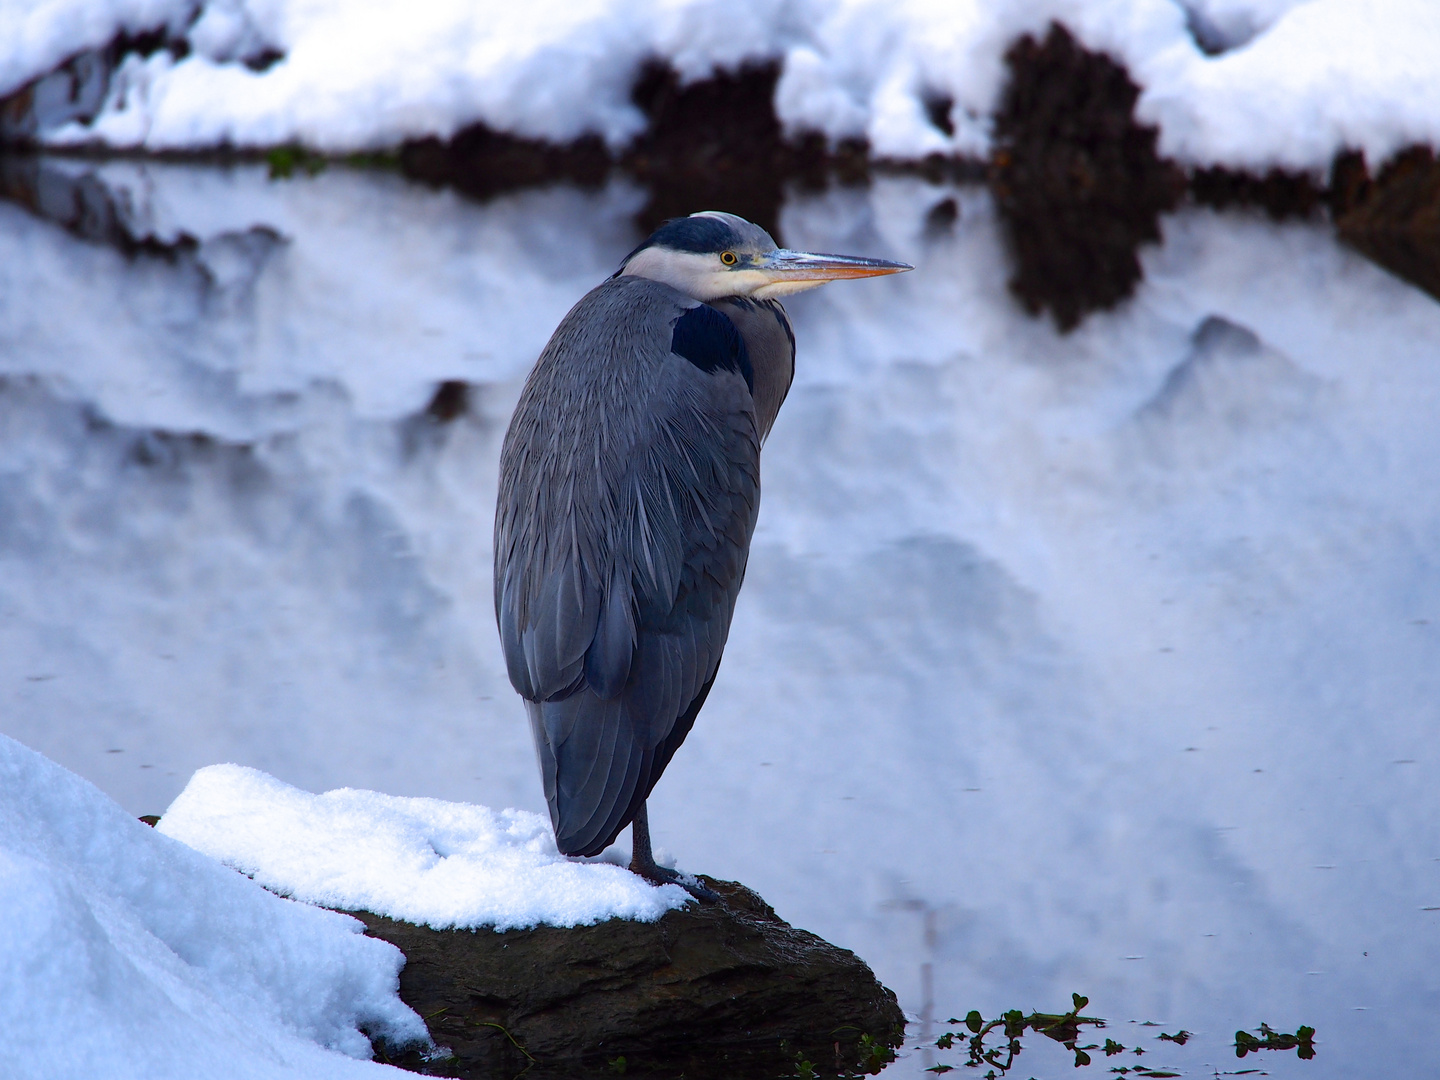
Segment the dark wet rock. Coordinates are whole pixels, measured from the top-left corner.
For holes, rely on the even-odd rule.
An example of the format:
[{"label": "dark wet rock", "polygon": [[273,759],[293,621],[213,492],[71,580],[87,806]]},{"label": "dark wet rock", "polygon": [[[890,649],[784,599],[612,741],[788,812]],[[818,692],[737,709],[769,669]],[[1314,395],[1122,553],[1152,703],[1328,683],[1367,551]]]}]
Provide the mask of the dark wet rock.
[{"label": "dark wet rock", "polygon": [[921,95],[927,118],[934,127],[946,136],[953,136],[956,130],[953,120],[954,99],[951,95],[935,91],[928,91]]},{"label": "dark wet rock", "polygon": [[640,68],[631,95],[648,119],[646,130],[613,160],[602,141],[594,136],[559,145],[515,137],[476,123],[449,140],[430,138],[406,142],[398,155],[403,173],[428,183],[449,185],[473,197],[487,198],[520,188],[563,180],[591,187],[602,183],[616,166],[648,188],[651,196],[637,216],[637,229],[644,234],[668,218],[719,207],[745,216],[776,234],[785,185],[795,181],[806,187],[823,187],[833,178],[846,182],[864,181],[869,169],[866,148],[861,142],[830,147],[824,139],[810,134],[787,140],[774,110],[774,92],[780,69],[777,61],[759,61],[685,84],[671,66],[655,60]]},{"label": "dark wet rock", "polygon": [[647,128],[621,155],[622,167],[650,190],[650,200],[636,217],[640,232],[647,233],[667,219],[705,209],[727,209],[753,221],[779,237],[779,213],[787,184],[818,191],[834,181],[843,184],[866,183],[869,171],[868,146],[862,141],[846,141],[832,148],[824,137],[811,133],[787,138],[774,108],[775,87],[781,71],[778,60],[750,62],[733,71],[719,70],[708,78],[685,84],[669,65],[655,60],[642,68],[631,97],[647,116]]},{"label": "dark wet rock", "polygon": [[592,188],[604,183],[612,163],[603,141],[598,136],[586,136],[572,142],[558,145],[498,132],[482,123],[467,126],[448,141],[433,137],[405,142],[399,152],[400,169],[408,176],[437,186],[446,184],[473,197],[482,199],[537,185],[566,181]]},{"label": "dark wet rock", "polygon": [[80,239],[113,246],[128,256],[150,255],[172,262],[196,249],[197,241],[183,233],[163,242],[152,236],[140,234],[134,229],[112,191],[90,170],[61,168],[56,162],[37,155],[25,153],[0,155],[0,198],[19,204],[36,215],[59,225]]},{"label": "dark wet rock", "polygon": [[[0,155],[0,198],[18,204],[36,216],[63,228],[81,241],[105,245],[118,251],[128,260],[164,264],[170,286],[180,295],[190,295],[201,309],[233,312],[254,304],[255,290],[269,262],[286,250],[288,240],[264,224],[213,235],[203,241],[181,230],[158,237],[135,209],[136,200],[125,186],[110,186],[95,167],[86,162],[25,154]],[[234,388],[216,385],[215,391],[229,394]]]},{"label": "dark wet rock", "polygon": [[1385,268],[1440,299],[1440,162],[1432,149],[1417,146],[1393,158],[1372,181],[1357,154],[1339,162],[1332,176],[1332,194],[1337,228],[1342,239]]},{"label": "dark wet rock", "polygon": [[434,423],[447,424],[457,419],[468,411],[471,389],[468,383],[461,380],[445,380],[438,384],[432,397],[424,410],[424,415]]},{"label": "dark wet rock", "polygon": [[271,46],[262,45],[254,51],[244,56],[242,61],[252,72],[263,73],[286,57],[282,50]]},{"label": "dark wet rock", "polygon": [[1237,207],[1255,207],[1261,209],[1274,220],[1311,217],[1321,212],[1328,203],[1327,189],[1308,174],[1272,169],[1259,176],[1222,167],[1194,169],[1189,176],[1190,195],[1196,203],[1218,209]]},{"label": "dark wet rock", "polygon": [[402,459],[408,462],[422,453],[439,448],[447,442],[449,430],[464,418],[479,419],[471,405],[483,395],[483,387],[460,380],[445,380],[438,383],[429,401],[422,409],[403,420],[398,429]]},{"label": "dark wet rock", "polygon": [[779,919],[758,895],[737,884],[705,879],[724,901],[670,912],[655,924],[614,920],[591,927],[438,931],[358,911],[370,934],[396,944],[408,958],[400,980],[400,996],[425,1019],[434,1038],[452,1056],[425,1061],[416,1053],[381,1057],[415,1071],[453,1077],[509,1077],[524,1071],[529,1079],[662,1073],[690,1078],[775,1077],[796,1072],[798,1061],[809,1060],[821,1076],[879,1071],[903,1038],[904,1018],[893,993],[881,985],[861,959]]},{"label": "dark wet rock", "polygon": [[960,207],[955,197],[946,197],[935,204],[927,211],[924,228],[925,235],[931,238],[941,236],[952,232],[960,217]]},{"label": "dark wet rock", "polygon": [[1218,208],[1259,207],[1275,220],[1315,217],[1328,210],[1341,238],[1371,260],[1440,299],[1440,164],[1433,149],[1415,145],[1394,156],[1373,177],[1362,154],[1351,151],[1336,156],[1326,185],[1309,174],[1272,170],[1261,176],[1221,168],[1197,169],[1190,177],[1190,192],[1196,202]]},{"label": "dark wet rock", "polygon": [[1142,275],[1137,253],[1140,244],[1159,240],[1159,214],[1173,207],[1185,190],[1183,174],[1156,153],[1157,130],[1137,123],[1133,111],[1140,91],[1122,66],[1108,56],[1083,49],[1067,29],[1053,22],[1043,42],[1026,34],[1005,53],[1010,75],[995,120],[991,184],[1005,227],[1015,269],[1009,286],[1030,313],[1050,312],[1061,330],[1073,329],[1086,314],[1114,306],[1130,296]]},{"label": "dark wet rock", "polygon": [[781,65],[775,61],[750,64],[686,85],[669,65],[654,61],[643,68],[632,91],[632,99],[647,114],[647,129],[624,153],[625,168],[650,189],[651,197],[638,222],[643,233],[667,219],[704,209],[721,208],[737,213],[773,231],[777,225],[787,167],[785,140],[772,103]]},{"label": "dark wet rock", "polygon": [[113,65],[106,49],[89,50],[71,58],[54,71],[29,83],[0,100],[0,143],[19,144],[34,142],[42,131],[54,130],[71,121],[88,122],[97,114],[105,98]]},{"label": "dark wet rock", "polygon": [[188,45],[164,26],[146,32],[118,35],[104,46],[79,52],[68,58],[53,70],[31,81],[0,99],[0,145],[33,145],[42,134],[55,130],[72,121],[87,123],[97,115],[107,95],[113,71],[129,55],[147,56],[166,48],[178,59],[189,53]]}]

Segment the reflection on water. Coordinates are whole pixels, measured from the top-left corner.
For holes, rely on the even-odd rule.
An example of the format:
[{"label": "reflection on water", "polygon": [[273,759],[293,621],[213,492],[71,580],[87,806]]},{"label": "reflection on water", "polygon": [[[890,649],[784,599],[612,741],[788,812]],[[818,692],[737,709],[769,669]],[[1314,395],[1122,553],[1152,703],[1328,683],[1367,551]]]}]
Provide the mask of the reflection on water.
[{"label": "reflection on water", "polygon": [[[918,1076],[951,1015],[1061,1009],[1079,989],[1123,1045],[1151,1039],[1143,1021],[1194,1032],[1182,1059],[1161,1042],[1144,1061],[1198,1075],[1235,1068],[1235,1030],[1317,1028],[1315,1061],[1275,1053],[1262,1066],[1275,1076],[1426,1075],[1440,1062],[1423,1033],[1440,1000],[1440,427],[1440,305],[1336,245],[1325,228],[1189,210],[1166,218],[1134,299],[1063,336],[1016,306],[989,196],[978,190],[895,177],[787,201],[781,227],[792,244],[909,260],[917,273],[797,297],[798,380],[764,453],[764,509],[725,664],[706,710],[651,802],[657,841],[686,867],[747,881],[789,919],[863,954],[917,1019],[910,1051],[890,1072]],[[633,245],[638,189],[536,189],[478,204],[387,176],[341,170],[269,183],[263,169],[64,162],[70,213],[0,202],[0,681],[5,731],[93,780],[137,814],[163,809],[197,766],[237,760],[314,790],[344,785],[542,809],[528,735],[494,638],[488,550],[499,440],[525,371],[562,313]],[[1026,1048],[1025,1075],[1070,1075],[1073,1054]]]}]

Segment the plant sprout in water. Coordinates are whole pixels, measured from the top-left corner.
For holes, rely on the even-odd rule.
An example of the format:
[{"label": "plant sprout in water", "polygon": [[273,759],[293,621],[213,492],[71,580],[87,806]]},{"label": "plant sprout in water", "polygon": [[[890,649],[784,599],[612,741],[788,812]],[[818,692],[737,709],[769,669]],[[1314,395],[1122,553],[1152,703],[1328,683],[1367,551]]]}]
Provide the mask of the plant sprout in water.
[{"label": "plant sprout in water", "polygon": [[[1090,999],[1077,993],[1072,995],[1073,1009],[1061,1014],[1031,1012],[1028,1016],[1016,1008],[987,1021],[978,1010],[971,1010],[962,1021],[952,1017],[948,1023],[965,1026],[963,1031],[945,1031],[934,1044],[937,1049],[950,1050],[962,1045],[969,1058],[962,1063],[965,1068],[986,1068],[984,1080],[998,1080],[1009,1072],[1023,1049],[1022,1040],[1028,1030],[1057,1042],[1073,1053],[1076,1069],[1094,1063],[1091,1051],[1098,1051],[1107,1061],[1125,1053],[1140,1057],[1148,1052],[1143,1046],[1127,1046],[1108,1037],[1102,1042],[1081,1043],[1084,1028],[1105,1028],[1104,1018],[1080,1015]],[[1314,1059],[1314,1028],[1301,1025],[1294,1034],[1278,1032],[1262,1022],[1255,1034],[1237,1030],[1234,1043],[1237,1058],[1262,1050],[1296,1050],[1300,1060]],[[1171,1078],[1185,1075],[1171,1068],[1153,1068],[1137,1063],[1112,1065],[1109,1072],[1121,1077]],[[1184,1047],[1194,1034],[1183,1028],[1173,1033],[1160,1032],[1158,1041]],[[941,1063],[926,1070],[941,1075],[956,1069],[957,1065]]]}]

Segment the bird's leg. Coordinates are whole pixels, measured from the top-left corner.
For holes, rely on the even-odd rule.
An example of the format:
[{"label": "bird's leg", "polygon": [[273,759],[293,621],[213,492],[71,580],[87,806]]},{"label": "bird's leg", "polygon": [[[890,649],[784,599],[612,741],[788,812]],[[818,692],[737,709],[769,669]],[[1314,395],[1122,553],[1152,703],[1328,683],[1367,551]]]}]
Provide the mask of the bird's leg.
[{"label": "bird's leg", "polygon": [[628,870],[654,884],[677,884],[701,901],[711,902],[720,900],[719,895],[702,885],[696,880],[686,881],[684,876],[672,869],[659,866],[654,860],[649,831],[646,803],[642,802],[632,822],[632,858]]}]

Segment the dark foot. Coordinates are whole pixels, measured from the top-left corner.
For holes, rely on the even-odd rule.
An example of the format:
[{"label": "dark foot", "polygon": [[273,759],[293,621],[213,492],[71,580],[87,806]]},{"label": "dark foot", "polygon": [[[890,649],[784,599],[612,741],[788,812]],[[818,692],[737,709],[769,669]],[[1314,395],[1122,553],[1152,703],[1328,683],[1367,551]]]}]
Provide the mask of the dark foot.
[{"label": "dark foot", "polygon": [[655,885],[676,884],[683,888],[698,900],[707,903],[721,902],[721,896],[702,885],[693,875],[683,875],[674,870],[657,865],[653,857],[648,824],[648,814],[646,804],[641,802],[632,822],[632,857],[629,867],[630,871]]},{"label": "dark foot", "polygon": [[633,859],[628,869],[654,885],[675,884],[680,886],[701,902],[716,903],[723,901],[720,895],[701,884],[697,878],[650,862],[648,866],[640,866]]}]

